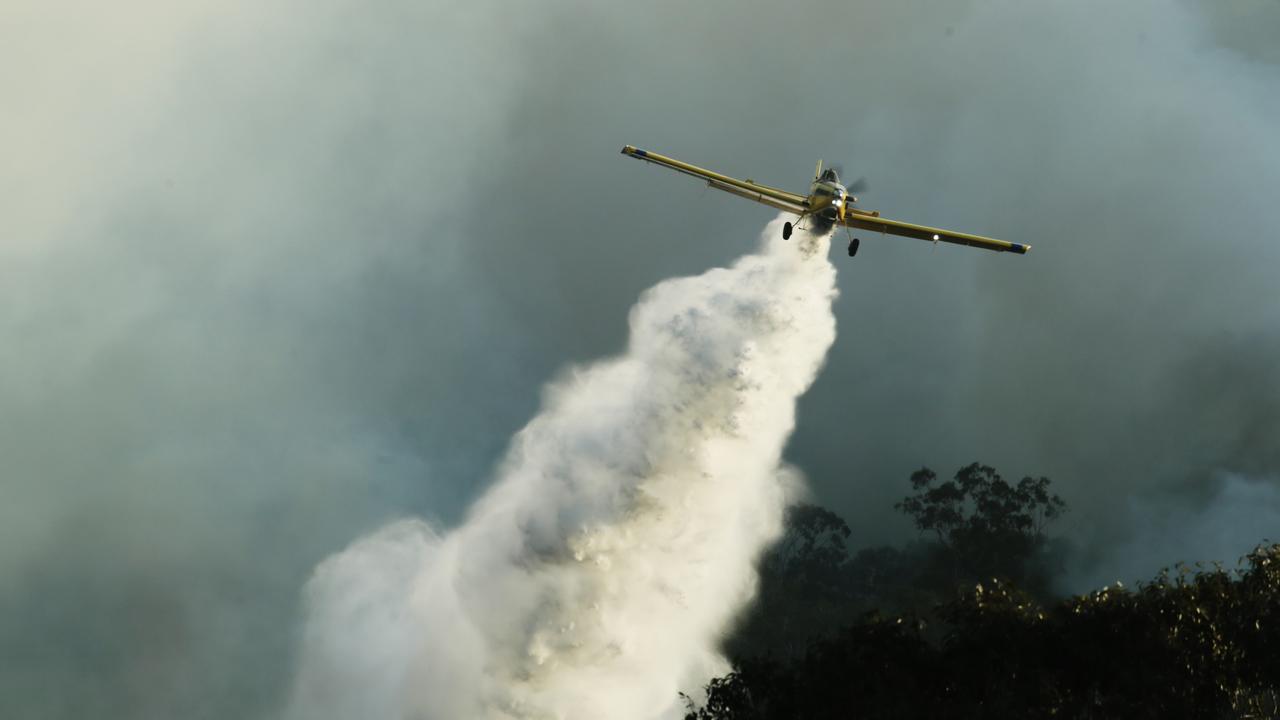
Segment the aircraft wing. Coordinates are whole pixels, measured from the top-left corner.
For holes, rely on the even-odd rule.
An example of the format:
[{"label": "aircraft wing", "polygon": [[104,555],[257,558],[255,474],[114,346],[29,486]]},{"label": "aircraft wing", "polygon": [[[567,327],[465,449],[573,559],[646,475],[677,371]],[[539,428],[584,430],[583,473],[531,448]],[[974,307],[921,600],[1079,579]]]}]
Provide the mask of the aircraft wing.
[{"label": "aircraft wing", "polygon": [[883,218],[877,215],[851,208],[842,222],[849,227],[935,242],[944,242],[981,248],[1001,252],[1011,252],[1023,255],[1030,249],[1029,245],[1015,243],[974,235],[956,232]]},{"label": "aircraft wing", "polygon": [[636,158],[704,180],[712,187],[782,210],[799,214],[805,211],[807,203],[807,197],[756,183],[751,180],[740,180],[708,170],[656,153],[626,145],[620,153]]}]

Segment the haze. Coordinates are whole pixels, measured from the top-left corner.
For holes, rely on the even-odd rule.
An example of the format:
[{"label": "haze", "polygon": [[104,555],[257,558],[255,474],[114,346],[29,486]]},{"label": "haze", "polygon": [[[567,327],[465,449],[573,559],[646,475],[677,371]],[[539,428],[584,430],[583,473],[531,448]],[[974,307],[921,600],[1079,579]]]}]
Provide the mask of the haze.
[{"label": "haze", "polygon": [[1272,42],[1280,5],[1259,0],[1021,3],[1012,1],[746,4],[710,3],[285,3],[276,5],[20,3],[0,13],[0,495],[0,712],[5,717],[276,717],[294,672],[301,588],[318,562],[392,519],[419,515],[447,529],[490,483],[511,435],[538,411],[543,385],[566,366],[621,352],[636,296],[665,277],[695,274],[744,254],[774,213],[617,155],[627,142],[735,175],[801,191],[819,157],[873,183],[862,204],[894,217],[1033,244],[1024,258],[866,235],[857,259],[838,256],[837,338],[818,381],[802,399],[787,459],[807,475],[813,498],[848,517],[859,543],[899,541],[912,531],[891,506],[921,464],[946,472],[977,458],[1011,476],[1047,474],[1072,508],[1061,530],[1079,547],[1065,590],[1147,575],[1171,561],[1229,558],[1276,531],[1280,505],[1280,296],[1274,290],[1280,251],[1270,226],[1280,174],[1280,62]]}]

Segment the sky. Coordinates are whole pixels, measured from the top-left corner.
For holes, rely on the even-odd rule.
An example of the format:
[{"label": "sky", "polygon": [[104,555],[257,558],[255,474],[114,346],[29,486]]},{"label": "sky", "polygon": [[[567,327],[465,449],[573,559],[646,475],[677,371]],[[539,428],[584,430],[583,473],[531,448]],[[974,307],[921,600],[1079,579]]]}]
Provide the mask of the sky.
[{"label": "sky", "polygon": [[299,3],[130,2],[120,6],[18,0],[0,14],[0,494],[0,715],[31,717],[276,717],[293,671],[301,588],[319,561],[391,519],[417,516],[449,529],[490,482],[510,439],[541,407],[545,385],[572,366],[623,351],[630,306],[655,282],[724,265],[749,250],[774,212],[617,154],[624,143],[798,191],[819,157],[871,182],[861,204],[891,217],[1032,244],[1031,254],[1013,257],[868,234],[856,259],[838,256],[837,337],[818,380],[801,401],[786,459],[806,474],[813,499],[846,516],[857,544],[900,542],[914,533],[891,508],[921,464],[945,474],[977,459],[1012,477],[1048,475],[1071,509],[1056,528],[1079,548],[1064,582],[1070,590],[1147,575],[1177,559],[1231,559],[1280,523],[1280,297],[1274,289],[1280,251],[1268,227],[1280,176],[1280,59],[1272,41],[1280,13],[1274,0],[1015,3],[1011,0],[758,3]]}]

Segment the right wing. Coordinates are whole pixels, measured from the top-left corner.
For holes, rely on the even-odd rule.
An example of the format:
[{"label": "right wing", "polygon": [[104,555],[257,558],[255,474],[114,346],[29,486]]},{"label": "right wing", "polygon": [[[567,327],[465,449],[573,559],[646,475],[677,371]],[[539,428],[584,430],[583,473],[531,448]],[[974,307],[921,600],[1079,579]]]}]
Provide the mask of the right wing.
[{"label": "right wing", "polygon": [[710,186],[784,211],[801,214],[807,211],[807,197],[756,183],[750,180],[742,181],[665,156],[626,145],[620,153],[705,180]]},{"label": "right wing", "polygon": [[974,235],[935,228],[882,218],[877,215],[850,208],[842,223],[849,227],[935,242],[945,242],[997,251],[1024,254],[1030,249],[1029,245],[1015,243]]}]

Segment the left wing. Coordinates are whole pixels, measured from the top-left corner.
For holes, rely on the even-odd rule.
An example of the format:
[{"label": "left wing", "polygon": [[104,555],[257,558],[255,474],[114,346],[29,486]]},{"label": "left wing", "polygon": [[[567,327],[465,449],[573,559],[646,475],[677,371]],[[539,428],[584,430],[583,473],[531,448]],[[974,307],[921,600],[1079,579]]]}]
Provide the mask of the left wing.
[{"label": "left wing", "polygon": [[656,153],[626,145],[620,153],[705,180],[712,187],[785,211],[800,214],[806,211],[807,201],[806,197],[746,180],[739,180]]},{"label": "left wing", "polygon": [[1029,245],[1009,242],[986,237],[951,231],[882,218],[876,214],[850,208],[842,223],[849,227],[935,242],[945,242],[997,251],[1024,254],[1030,249]]}]

